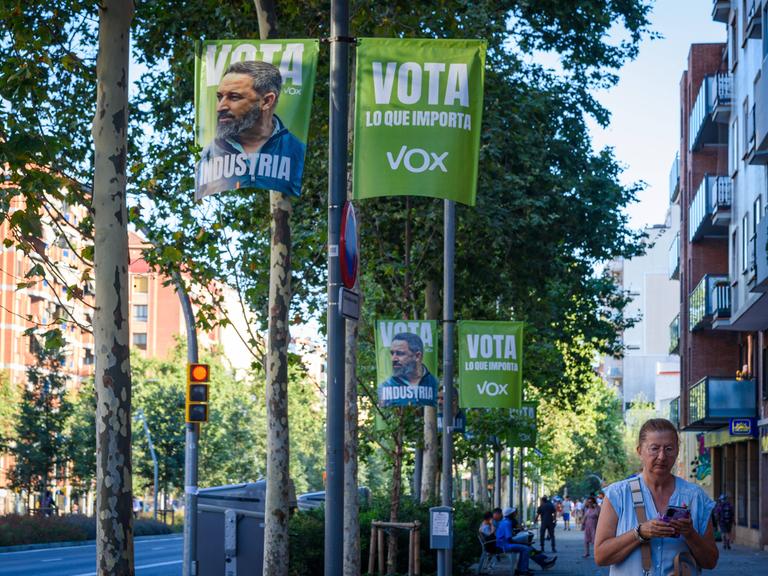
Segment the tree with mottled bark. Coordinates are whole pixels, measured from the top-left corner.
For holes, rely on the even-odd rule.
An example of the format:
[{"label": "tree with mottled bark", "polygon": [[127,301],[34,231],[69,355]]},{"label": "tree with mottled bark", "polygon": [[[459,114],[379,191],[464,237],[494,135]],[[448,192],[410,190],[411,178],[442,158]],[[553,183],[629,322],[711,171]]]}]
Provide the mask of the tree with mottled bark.
[{"label": "tree with mottled bark", "polygon": [[99,7],[99,50],[97,62],[97,107],[92,129],[95,152],[93,186],[95,297],[96,310],[94,315],[97,457],[97,533],[96,538],[98,575],[127,576],[134,574],[134,551],[132,515],[131,422],[131,381],[129,356],[128,301],[128,250],[126,184],[130,26],[133,14],[133,2],[129,0],[103,0]]},{"label": "tree with mottled bark", "polygon": [[[271,236],[269,276],[268,331],[266,370],[267,434],[267,483],[265,509],[264,552],[264,576],[287,576],[289,561],[289,540],[288,529],[290,497],[288,399],[288,377],[289,313],[291,297],[291,239],[290,218],[292,210],[290,199],[280,192],[270,191]],[[254,0],[258,16],[260,39],[274,38],[277,31],[276,7],[273,0]]]}]

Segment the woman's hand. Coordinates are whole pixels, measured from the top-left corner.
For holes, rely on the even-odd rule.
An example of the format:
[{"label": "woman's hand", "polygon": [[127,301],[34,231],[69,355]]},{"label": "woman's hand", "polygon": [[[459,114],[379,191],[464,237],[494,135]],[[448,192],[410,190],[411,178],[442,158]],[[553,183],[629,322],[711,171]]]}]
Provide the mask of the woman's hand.
[{"label": "woman's hand", "polygon": [[681,535],[687,539],[691,536],[694,530],[691,518],[684,518],[682,519],[672,520],[670,523],[671,526],[675,528],[677,535]]},{"label": "woman's hand", "polygon": [[642,523],[640,527],[640,533],[642,537],[646,539],[664,537],[672,537],[677,534],[676,530],[670,523],[659,520],[651,520]]}]

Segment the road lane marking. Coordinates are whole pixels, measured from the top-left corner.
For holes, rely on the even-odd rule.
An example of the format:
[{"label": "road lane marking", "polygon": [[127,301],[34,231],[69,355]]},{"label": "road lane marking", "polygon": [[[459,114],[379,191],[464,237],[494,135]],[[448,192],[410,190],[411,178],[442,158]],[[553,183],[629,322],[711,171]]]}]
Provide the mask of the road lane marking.
[{"label": "road lane marking", "polygon": [[[61,553],[68,550],[76,550],[89,547],[95,547],[94,542],[89,544],[82,544],[70,546],[56,546],[49,548],[40,548],[29,550],[6,552],[0,552],[0,558],[12,555],[52,552]],[[179,537],[159,538],[152,538],[144,540],[134,540],[134,545],[149,543],[179,541],[183,541],[183,536]]]},{"label": "road lane marking", "polygon": [[153,547],[152,550],[154,551],[167,549],[169,547],[165,546],[160,546],[158,547]]},{"label": "road lane marking", "polygon": [[63,558],[55,558],[51,559],[42,559],[39,561],[45,563],[47,562],[51,562],[63,560]]},{"label": "road lane marking", "polygon": [[[178,560],[176,561],[172,561],[141,565],[134,568],[135,571],[152,568],[171,565],[182,564],[183,560]],[[71,575],[72,576],[97,576],[97,572],[90,572],[81,574]]]}]

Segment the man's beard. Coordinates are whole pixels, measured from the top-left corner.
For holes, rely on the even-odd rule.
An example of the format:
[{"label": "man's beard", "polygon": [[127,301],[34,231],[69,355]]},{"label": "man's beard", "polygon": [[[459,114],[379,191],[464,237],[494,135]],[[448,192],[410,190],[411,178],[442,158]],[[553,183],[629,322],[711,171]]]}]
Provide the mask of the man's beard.
[{"label": "man's beard", "polygon": [[224,123],[218,121],[216,130],[217,138],[224,139],[229,139],[234,138],[257,125],[262,116],[262,112],[258,105],[254,105],[244,116],[238,119],[228,112],[223,112],[219,114],[219,120],[224,117],[232,120]]},{"label": "man's beard", "polygon": [[413,377],[418,375],[419,363],[414,360],[397,366],[393,366],[392,371],[393,376],[405,379],[410,381]]}]

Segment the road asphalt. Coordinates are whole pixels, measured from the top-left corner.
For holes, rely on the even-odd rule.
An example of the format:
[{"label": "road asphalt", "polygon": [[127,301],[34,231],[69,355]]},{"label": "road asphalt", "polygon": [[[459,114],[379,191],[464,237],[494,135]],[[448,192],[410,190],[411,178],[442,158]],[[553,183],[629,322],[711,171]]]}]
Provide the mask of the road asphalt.
[{"label": "road asphalt", "polygon": [[[52,548],[0,553],[0,576],[96,576],[96,548],[94,543],[85,545],[59,548]],[[135,576],[182,576],[183,537],[179,536],[159,536],[135,541]]]}]

